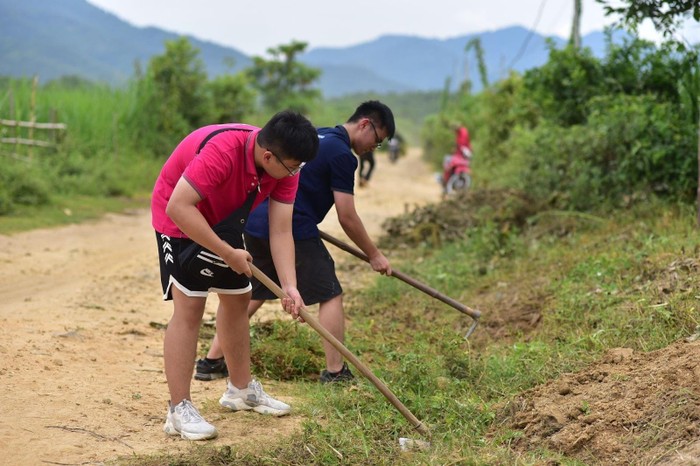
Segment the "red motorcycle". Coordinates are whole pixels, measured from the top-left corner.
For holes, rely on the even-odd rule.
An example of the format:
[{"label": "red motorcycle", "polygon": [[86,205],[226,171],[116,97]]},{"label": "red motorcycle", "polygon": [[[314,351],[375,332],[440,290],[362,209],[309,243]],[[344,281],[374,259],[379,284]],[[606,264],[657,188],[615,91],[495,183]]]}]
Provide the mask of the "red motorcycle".
[{"label": "red motorcycle", "polygon": [[443,195],[446,196],[456,191],[460,191],[469,189],[471,182],[471,174],[470,163],[472,156],[470,149],[464,148],[463,149],[445,157],[443,163],[443,172],[439,179],[443,189]]}]

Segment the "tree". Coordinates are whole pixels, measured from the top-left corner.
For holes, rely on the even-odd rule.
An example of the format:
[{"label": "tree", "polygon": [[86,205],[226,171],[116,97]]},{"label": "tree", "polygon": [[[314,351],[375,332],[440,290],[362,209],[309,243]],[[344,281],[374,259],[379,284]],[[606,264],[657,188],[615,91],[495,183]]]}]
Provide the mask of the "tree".
[{"label": "tree", "polygon": [[479,74],[481,81],[483,90],[484,89],[488,88],[489,84],[488,79],[487,70],[484,58],[484,54],[481,42],[479,36],[470,40],[465,47],[465,51],[468,51],[473,48],[477,59]]},{"label": "tree", "polygon": [[[652,21],[657,31],[661,32],[665,38],[669,39],[673,37],[679,25],[691,15],[696,21],[700,21],[700,2],[696,0],[622,0],[623,6],[610,6],[611,0],[595,0],[604,6],[606,16],[620,14],[623,22],[635,30],[641,22],[647,19]],[[700,118],[697,122],[698,132],[698,183],[696,199],[697,207],[697,222],[700,227]],[[698,96],[700,92],[700,84],[697,74],[689,78],[692,83],[689,93],[694,96],[696,115],[700,106],[700,100]],[[694,62],[697,63],[698,57],[698,48],[690,51]],[[687,48],[683,43],[676,41],[678,51],[683,51]],[[697,66],[689,67],[690,72],[697,71]]]},{"label": "tree", "polygon": [[130,122],[133,126],[135,135],[144,145],[156,153],[167,155],[177,141],[190,131],[204,124],[210,114],[211,102],[206,91],[207,76],[197,48],[193,47],[187,38],[183,37],[173,41],[166,41],[164,54],[151,57],[145,75],[137,82],[138,90],[138,104],[130,118]]},{"label": "tree", "polygon": [[204,64],[199,57],[199,49],[193,47],[187,38],[182,37],[174,41],[166,41],[166,52],[162,55],[156,56],[151,59],[148,70],[148,75],[154,82],[158,99],[166,99],[169,103],[169,111],[173,111],[182,117],[191,130],[205,122],[208,111],[208,103],[205,96],[204,86],[207,80]]},{"label": "tree", "polygon": [[658,31],[668,38],[672,37],[681,23],[691,15],[696,21],[700,21],[700,3],[696,0],[596,0],[596,2],[603,5],[606,16],[615,15],[621,15],[621,21],[634,30],[646,19],[651,20]]},{"label": "tree", "polygon": [[271,111],[276,111],[287,108],[303,113],[308,113],[315,100],[321,97],[321,92],[312,86],[321,74],[321,70],[309,67],[297,61],[296,56],[305,50],[307,43],[293,40],[290,44],[267,49],[267,53],[273,57],[269,61],[261,57],[253,57],[253,65],[248,72],[254,87],[258,89],[262,96],[264,106]]},{"label": "tree", "polygon": [[581,20],[582,0],[574,0],[574,15],[570,39],[570,45],[572,45],[575,50],[579,49],[581,44],[580,25]]},{"label": "tree", "polygon": [[244,121],[246,117],[254,112],[256,94],[249,81],[247,76],[243,73],[236,73],[238,74],[220,76],[210,81],[207,85],[213,104],[211,118],[213,123],[239,122]]}]

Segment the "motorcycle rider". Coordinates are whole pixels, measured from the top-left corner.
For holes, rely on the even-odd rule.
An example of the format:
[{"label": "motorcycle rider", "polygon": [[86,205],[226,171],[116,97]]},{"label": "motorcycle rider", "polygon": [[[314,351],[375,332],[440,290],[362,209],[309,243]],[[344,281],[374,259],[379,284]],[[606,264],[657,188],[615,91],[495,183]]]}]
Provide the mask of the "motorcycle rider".
[{"label": "motorcycle rider", "polygon": [[468,129],[462,123],[456,123],[453,127],[455,131],[455,145],[453,153],[446,156],[443,162],[443,172],[441,182],[443,189],[443,196],[446,196],[450,191],[450,178],[456,173],[464,173],[468,178],[470,173],[470,163],[472,156],[471,144]]}]

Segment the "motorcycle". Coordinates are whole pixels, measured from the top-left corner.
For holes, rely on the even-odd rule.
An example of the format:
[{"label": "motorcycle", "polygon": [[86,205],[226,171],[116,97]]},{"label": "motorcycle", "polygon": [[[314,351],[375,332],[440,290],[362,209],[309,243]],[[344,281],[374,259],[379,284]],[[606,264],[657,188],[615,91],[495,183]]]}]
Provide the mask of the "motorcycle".
[{"label": "motorcycle", "polygon": [[469,189],[471,182],[471,174],[470,163],[472,156],[470,149],[464,148],[462,151],[458,151],[452,154],[445,156],[443,163],[443,173],[438,175],[439,181],[443,189],[443,196],[447,196],[457,191],[463,191]]}]

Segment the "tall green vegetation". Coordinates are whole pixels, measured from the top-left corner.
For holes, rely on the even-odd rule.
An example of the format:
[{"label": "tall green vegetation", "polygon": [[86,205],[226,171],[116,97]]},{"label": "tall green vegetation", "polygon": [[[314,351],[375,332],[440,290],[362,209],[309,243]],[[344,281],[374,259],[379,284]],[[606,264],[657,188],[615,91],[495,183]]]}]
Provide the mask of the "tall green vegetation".
[{"label": "tall green vegetation", "polygon": [[142,147],[159,156],[167,155],[178,141],[195,128],[208,124],[242,120],[254,112],[256,94],[245,74],[222,75],[212,80],[208,80],[198,49],[194,48],[185,37],[165,43],[165,53],[153,57],[150,61],[144,76],[137,76],[135,83],[138,103],[125,116],[125,121]]},{"label": "tall green vegetation", "polygon": [[482,87],[487,89],[489,85],[488,79],[487,70],[484,58],[484,53],[480,38],[476,37],[469,41],[465,47],[465,52],[474,49],[477,61],[478,69]]},{"label": "tall green vegetation", "polygon": [[[461,120],[469,126],[475,145],[474,180],[481,187],[509,187],[526,191],[540,203],[551,208],[588,210],[603,205],[617,205],[652,194],[672,199],[691,200],[697,184],[697,101],[700,79],[698,72],[698,48],[689,49],[681,53],[670,43],[661,46],[633,37],[615,45],[609,37],[607,55],[601,59],[594,57],[589,50],[571,47],[556,49],[551,43],[549,59],[545,65],[520,75],[514,74],[476,96],[461,93],[445,112],[432,117],[425,141],[427,152],[436,164],[454,139],[445,126],[450,120]],[[436,140],[431,135],[444,138],[446,142]]]},{"label": "tall green vegetation", "polygon": [[[69,127],[57,148],[29,151],[28,147],[0,146],[0,216],[30,207],[50,204],[60,198],[74,196],[129,196],[148,191],[163,161],[186,134],[200,126],[235,121],[262,124],[276,111],[291,108],[307,113],[321,93],[312,87],[320,71],[300,65],[295,58],[307,45],[297,42],[271,50],[272,60],[256,57],[253,69],[208,79],[198,50],[185,38],[166,42],[164,52],[151,58],[143,71],[138,66],[129,87],[116,89],[74,77],[67,77],[47,83],[34,92],[31,80],[2,78],[0,89],[7,89],[0,96],[0,117],[27,121],[34,117],[37,122],[48,122],[52,116]],[[0,129],[3,137],[13,136],[8,128]],[[10,116],[10,99],[15,112]],[[33,99],[37,104],[30,108]]]},{"label": "tall green vegetation", "polygon": [[312,86],[321,75],[321,71],[305,65],[297,61],[297,56],[305,50],[307,43],[303,42],[293,41],[289,44],[267,49],[268,54],[273,58],[268,60],[262,57],[254,57],[252,67],[247,71],[255,88],[261,93],[265,109],[269,111],[277,111],[283,107],[307,114],[314,102],[320,98],[321,92]]},{"label": "tall green vegetation", "polygon": [[[298,62],[298,56],[307,48],[305,43],[295,41],[268,50],[269,57],[254,57],[254,65],[241,72],[222,75],[210,79],[206,74],[198,51],[185,37],[164,43],[164,51],[142,65],[138,63],[128,87],[115,89],[71,76],[52,81],[41,86],[36,94],[36,121],[48,121],[53,111],[57,111],[57,120],[68,125],[68,130],[57,150],[35,150],[36,156],[31,161],[22,155],[12,158],[9,146],[0,146],[4,163],[0,165],[0,215],[23,211],[25,207],[55,203],[58,197],[81,195],[90,196],[130,196],[148,191],[164,159],[187,133],[202,125],[229,122],[245,122],[262,126],[274,112],[288,108],[304,113],[319,126],[330,126],[344,122],[361,101],[381,98],[395,110],[399,134],[411,144],[417,144],[424,115],[438,110],[438,93],[430,92],[381,96],[370,93],[323,101],[315,85],[321,72]],[[17,104],[15,119],[30,120],[29,103],[32,99],[32,80],[0,78],[0,112],[0,117],[9,117],[9,94]]]},{"label": "tall green vegetation", "polygon": [[[67,125],[67,131],[54,135],[60,144],[55,148],[33,148],[3,144],[0,148],[0,216],[35,206],[47,205],[55,199],[67,196],[118,196],[129,195],[142,190],[147,183],[151,183],[154,170],[147,158],[140,157],[131,147],[129,132],[122,126],[123,109],[135,105],[135,94],[129,89],[112,89],[73,77],[68,77],[39,87],[35,92],[31,79],[5,79],[2,88],[7,89],[0,97],[0,113],[5,119],[9,114],[10,99],[14,102],[14,120],[29,121],[32,117],[38,122],[48,122],[54,119]],[[0,130],[3,137],[17,136],[24,139],[29,137],[29,128],[19,128],[16,133],[7,126]],[[50,141],[54,136],[43,130],[34,130],[33,139]],[[30,103],[34,98],[35,104],[33,108]]]},{"label": "tall green vegetation", "polygon": [[127,121],[136,139],[140,141],[148,148],[157,153],[167,153],[168,149],[172,149],[172,141],[188,133],[190,129],[202,125],[208,117],[209,103],[205,90],[207,78],[203,63],[198,56],[198,52],[185,37],[165,43],[166,50],[164,54],[153,57],[149,62],[145,75],[136,81],[137,104],[128,116]]}]

